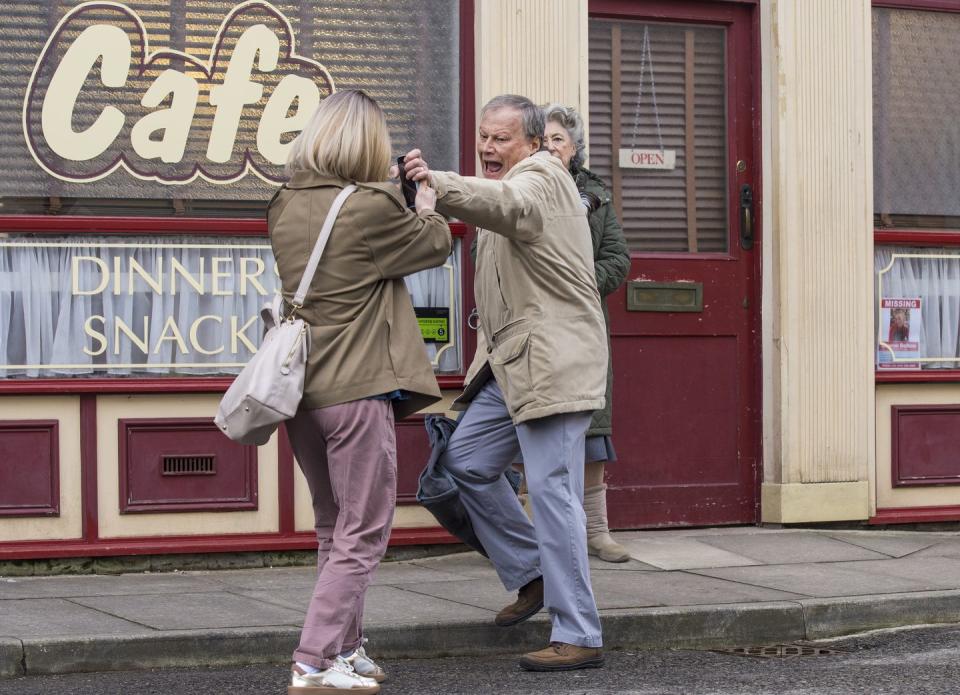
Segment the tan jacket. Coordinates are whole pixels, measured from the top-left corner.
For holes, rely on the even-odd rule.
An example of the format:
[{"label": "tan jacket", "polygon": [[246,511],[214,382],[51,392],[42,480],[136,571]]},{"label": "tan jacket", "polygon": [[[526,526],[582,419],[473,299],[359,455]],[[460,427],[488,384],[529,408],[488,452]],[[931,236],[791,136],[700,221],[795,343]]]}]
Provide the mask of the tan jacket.
[{"label": "tan jacket", "polygon": [[438,209],[480,227],[474,293],[481,324],[477,352],[468,373],[465,391],[453,407],[462,410],[492,373],[504,393],[508,409],[515,423],[560,413],[596,410],[604,406],[608,353],[606,334],[594,272],[592,242],[585,210],[574,181],[559,160],[542,151],[518,163],[499,182],[444,172],[431,172],[438,195]]},{"label": "tan jacket", "polygon": [[[410,392],[410,400],[394,401],[396,417],[404,417],[437,401],[440,396],[403,276],[444,263],[452,248],[449,226],[436,211],[419,215],[407,210],[390,184],[360,184],[341,209],[300,314],[311,327],[311,349],[308,359],[302,409],[315,409],[399,390]],[[346,181],[298,171],[273,200],[268,211],[268,227],[285,299],[291,301],[331,204]]]}]

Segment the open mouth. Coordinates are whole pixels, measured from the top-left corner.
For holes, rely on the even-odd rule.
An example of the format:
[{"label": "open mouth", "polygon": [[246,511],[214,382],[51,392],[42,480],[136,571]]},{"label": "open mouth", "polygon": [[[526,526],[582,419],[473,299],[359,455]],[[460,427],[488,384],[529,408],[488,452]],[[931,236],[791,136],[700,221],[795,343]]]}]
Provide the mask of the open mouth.
[{"label": "open mouth", "polygon": [[502,172],[503,168],[502,162],[497,162],[488,160],[484,160],[483,163],[484,175],[490,177],[494,177],[498,175]]}]

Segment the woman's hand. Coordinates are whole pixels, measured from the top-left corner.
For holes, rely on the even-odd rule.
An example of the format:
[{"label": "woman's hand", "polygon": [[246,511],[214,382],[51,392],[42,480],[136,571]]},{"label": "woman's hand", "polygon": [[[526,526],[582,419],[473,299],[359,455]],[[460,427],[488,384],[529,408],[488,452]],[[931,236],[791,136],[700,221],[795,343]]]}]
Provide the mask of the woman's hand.
[{"label": "woman's hand", "polygon": [[415,203],[416,211],[419,213],[426,211],[433,211],[435,207],[437,195],[436,190],[432,188],[425,182],[421,182],[418,187]]}]

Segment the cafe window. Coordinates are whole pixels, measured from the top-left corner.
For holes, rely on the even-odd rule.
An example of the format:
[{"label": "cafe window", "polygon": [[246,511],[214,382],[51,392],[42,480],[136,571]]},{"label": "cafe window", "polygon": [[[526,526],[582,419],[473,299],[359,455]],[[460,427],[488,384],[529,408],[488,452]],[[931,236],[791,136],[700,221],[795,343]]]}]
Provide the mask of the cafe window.
[{"label": "cafe window", "polygon": [[874,2],[873,15],[873,102],[875,270],[876,286],[875,322],[877,374],[889,381],[921,373],[960,378],[960,372],[945,374],[944,370],[960,370],[960,156],[960,75],[954,67],[960,62],[960,12],[942,11],[942,4],[917,2],[908,10],[900,3]]},{"label": "cafe window", "polygon": [[907,372],[925,369],[952,369],[960,367],[960,248],[928,248],[881,246],[874,252],[878,302],[877,337],[877,369],[882,372]]},{"label": "cafe window", "polygon": [[[217,237],[83,237],[0,239],[0,377],[165,376],[229,375],[238,373],[257,348],[263,327],[258,314],[279,288],[272,251],[267,240]],[[428,356],[439,374],[459,374],[461,367],[460,297],[455,278],[460,277],[460,239],[444,266],[419,272],[404,279],[423,324],[430,329],[425,339]]]},{"label": "cafe window", "polygon": [[[112,376],[199,376],[236,374],[260,342],[259,309],[278,287],[268,239],[261,235],[266,203],[284,179],[283,166],[291,143],[319,102],[334,90],[362,88],[385,108],[395,157],[416,146],[426,148],[434,168],[457,170],[460,162],[460,7],[449,0],[338,0],[315,2],[140,0],[118,3],[46,1],[0,6],[0,128],[5,166],[0,175],[0,378]],[[458,238],[445,265],[405,278],[424,333],[426,351],[438,374],[462,374],[461,244]]]},{"label": "cafe window", "polygon": [[874,203],[876,227],[883,229],[960,229],[960,69],[960,13],[937,12],[888,8],[873,8],[873,79]]},{"label": "cafe window", "polygon": [[[333,89],[363,88],[386,110],[395,155],[415,146],[428,146],[434,168],[459,168],[459,3],[437,0],[240,3],[235,0],[189,3],[185,0],[136,0],[122,4],[47,2],[4,4],[0,29],[0,67],[5,77],[0,89],[0,136],[3,140],[5,168],[0,177],[0,209],[5,214],[112,215],[258,217],[282,176],[289,145],[317,103]],[[424,91],[423,84],[444,86]]]}]

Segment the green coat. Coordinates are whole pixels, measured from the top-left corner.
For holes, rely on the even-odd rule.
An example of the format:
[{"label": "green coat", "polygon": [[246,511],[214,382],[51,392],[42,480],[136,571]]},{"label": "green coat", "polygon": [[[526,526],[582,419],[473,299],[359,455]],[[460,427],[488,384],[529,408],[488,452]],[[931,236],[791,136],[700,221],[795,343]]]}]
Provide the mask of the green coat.
[{"label": "green coat", "polygon": [[[611,195],[607,190],[602,179],[587,169],[582,167],[571,171],[578,188],[582,192],[592,193],[600,198],[602,205],[589,216],[594,256],[594,269],[609,340],[609,318],[605,299],[622,285],[630,269],[630,257],[619,221],[616,216]],[[612,431],[612,387],[613,375],[611,350],[608,365],[605,405],[603,409],[595,411],[587,435],[610,435]]]}]

